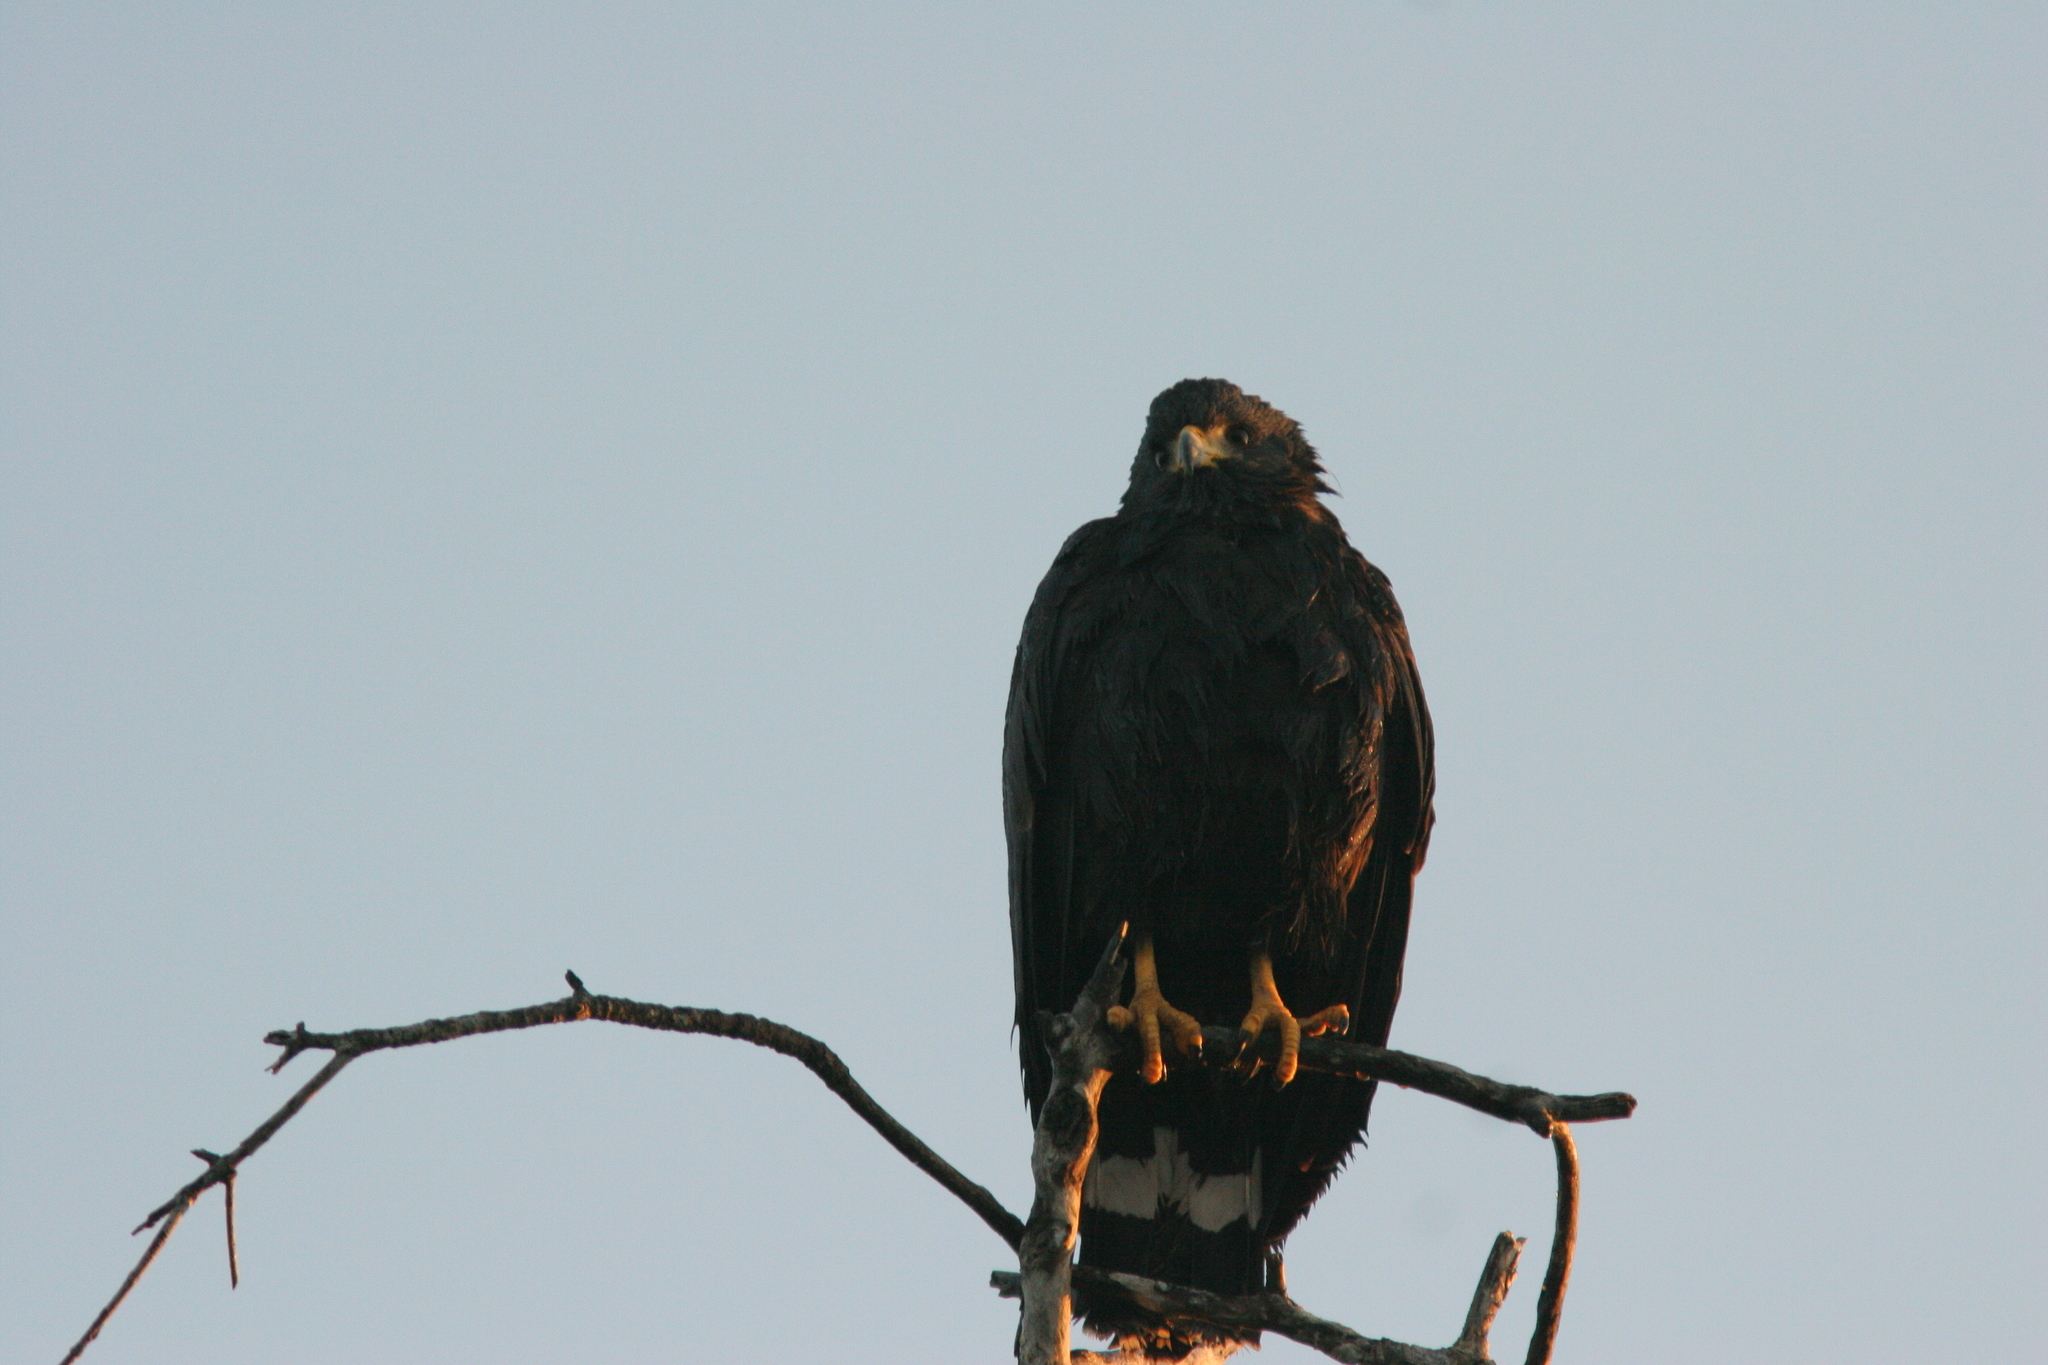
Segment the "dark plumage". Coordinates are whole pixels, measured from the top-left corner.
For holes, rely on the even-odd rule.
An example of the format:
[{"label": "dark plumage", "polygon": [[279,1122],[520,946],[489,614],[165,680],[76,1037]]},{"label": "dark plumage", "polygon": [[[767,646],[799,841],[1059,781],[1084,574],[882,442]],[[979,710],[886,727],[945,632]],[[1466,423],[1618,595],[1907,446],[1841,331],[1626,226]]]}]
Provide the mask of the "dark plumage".
[{"label": "dark plumage", "polygon": [[[1238,1024],[1252,1001],[1248,959],[1265,948],[1280,995],[1297,1015],[1347,1004],[1353,1039],[1384,1044],[1400,988],[1413,876],[1423,862],[1432,816],[1432,732],[1402,618],[1385,577],[1355,551],[1317,495],[1328,492],[1316,454],[1287,416],[1220,379],[1185,380],[1156,397],[1119,512],[1081,527],[1063,546],[1031,604],[1015,659],[1003,767],[1017,1007],[1025,1091],[1035,1117],[1048,1089],[1050,1063],[1033,1022],[1037,1011],[1069,1008],[1107,938],[1121,922],[1155,941],[1160,993],[1205,1024]],[[1306,1072],[1285,1087],[1173,1063],[1164,1082],[1115,1077],[1101,1098],[1102,1133],[1083,1208],[1082,1262],[1227,1293],[1257,1292],[1279,1247],[1362,1136],[1373,1087]],[[1155,1333],[1152,1323],[1091,1323],[1168,1358],[1203,1342]]]}]

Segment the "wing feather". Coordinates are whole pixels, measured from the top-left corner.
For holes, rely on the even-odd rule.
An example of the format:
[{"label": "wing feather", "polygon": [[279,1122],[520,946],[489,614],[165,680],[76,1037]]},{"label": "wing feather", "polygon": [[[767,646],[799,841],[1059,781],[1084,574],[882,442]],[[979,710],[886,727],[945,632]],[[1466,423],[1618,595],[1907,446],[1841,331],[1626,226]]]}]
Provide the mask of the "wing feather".
[{"label": "wing feather", "polygon": [[1055,769],[1052,737],[1059,732],[1063,700],[1059,686],[1075,640],[1087,636],[1089,621],[1077,618],[1073,597],[1087,576],[1092,549],[1100,544],[1111,523],[1106,518],[1082,526],[1068,538],[1042,582],[1029,609],[1015,657],[1005,726],[1003,781],[1020,1060],[1034,1120],[1050,1083],[1050,1060],[1038,1038],[1036,1016],[1040,1010],[1060,1011],[1072,1006],[1071,991],[1062,999],[1061,991],[1071,974],[1069,959],[1080,927],[1075,923],[1074,854],[1076,801],[1071,787]]}]

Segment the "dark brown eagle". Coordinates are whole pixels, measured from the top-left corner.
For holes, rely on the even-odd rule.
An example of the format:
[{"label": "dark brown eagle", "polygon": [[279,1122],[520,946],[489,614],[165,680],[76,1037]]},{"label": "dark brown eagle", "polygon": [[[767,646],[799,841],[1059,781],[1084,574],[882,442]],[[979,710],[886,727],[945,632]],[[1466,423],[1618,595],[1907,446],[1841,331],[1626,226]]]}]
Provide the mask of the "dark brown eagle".
[{"label": "dark brown eagle", "polygon": [[[1280,1246],[1361,1139],[1374,1089],[1369,1083],[1294,1070],[1299,1035],[1347,1025],[1356,1039],[1383,1045],[1399,994],[1413,879],[1423,862],[1432,821],[1432,731],[1402,616],[1385,577],[1355,550],[1318,496],[1329,491],[1318,456],[1289,417],[1222,379],[1185,380],[1155,398],[1118,514],[1083,525],[1062,547],[1027,613],[1010,691],[1003,768],[1017,1010],[1025,1091],[1035,1119],[1049,1087],[1050,1062],[1035,1025],[1038,1011],[1069,1009],[1109,936],[1128,922],[1135,965],[1127,1003],[1111,1017],[1143,1040],[1144,1076],[1112,1078],[1100,1099],[1101,1136],[1084,1192],[1080,1262],[1228,1294],[1256,1293],[1278,1276]],[[1198,1038],[1197,1022],[1281,1032],[1283,1055],[1269,1077],[1172,1064]],[[1090,1321],[1134,1350],[1169,1359],[1230,1339],[1174,1334],[1149,1321]]]}]

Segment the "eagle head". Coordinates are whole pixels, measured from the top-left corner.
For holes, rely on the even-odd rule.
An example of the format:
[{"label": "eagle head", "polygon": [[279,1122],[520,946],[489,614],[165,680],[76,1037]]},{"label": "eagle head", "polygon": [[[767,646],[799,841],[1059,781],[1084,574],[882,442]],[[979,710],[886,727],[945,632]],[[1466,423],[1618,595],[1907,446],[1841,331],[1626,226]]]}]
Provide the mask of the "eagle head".
[{"label": "eagle head", "polygon": [[1332,491],[1322,479],[1323,467],[1297,424],[1284,413],[1223,379],[1183,379],[1154,398],[1123,502],[1126,510],[1154,510],[1233,518],[1249,515],[1264,519],[1289,508],[1318,513],[1317,494]]}]

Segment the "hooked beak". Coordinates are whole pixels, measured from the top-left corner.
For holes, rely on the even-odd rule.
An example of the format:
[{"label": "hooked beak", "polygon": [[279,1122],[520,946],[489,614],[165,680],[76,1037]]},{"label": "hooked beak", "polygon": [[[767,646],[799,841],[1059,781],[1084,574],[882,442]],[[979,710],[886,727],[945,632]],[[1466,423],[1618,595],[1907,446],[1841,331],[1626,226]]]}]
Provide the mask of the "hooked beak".
[{"label": "hooked beak", "polygon": [[1176,472],[1185,474],[1200,468],[1205,468],[1230,457],[1233,453],[1214,431],[1206,431],[1190,425],[1184,427],[1175,439],[1171,452],[1171,468]]}]

